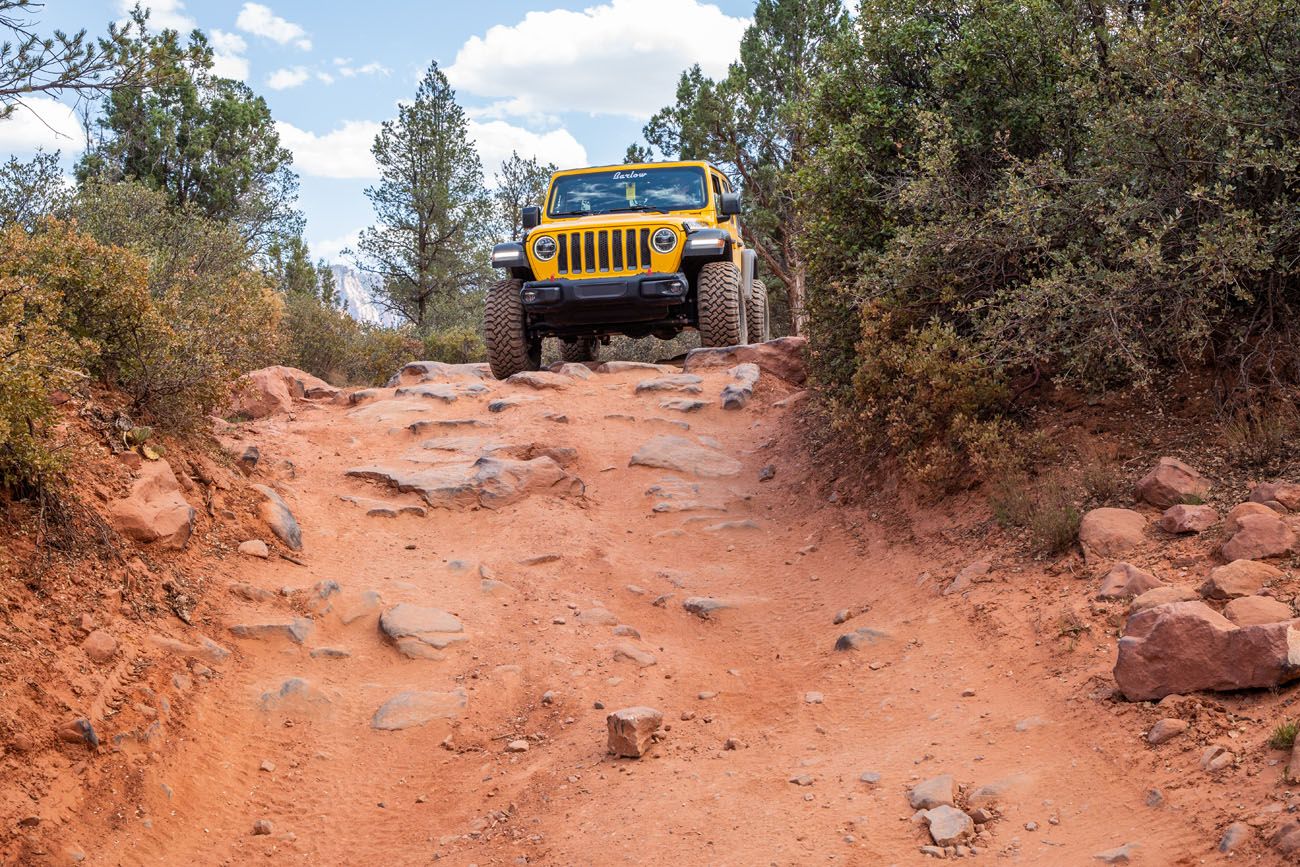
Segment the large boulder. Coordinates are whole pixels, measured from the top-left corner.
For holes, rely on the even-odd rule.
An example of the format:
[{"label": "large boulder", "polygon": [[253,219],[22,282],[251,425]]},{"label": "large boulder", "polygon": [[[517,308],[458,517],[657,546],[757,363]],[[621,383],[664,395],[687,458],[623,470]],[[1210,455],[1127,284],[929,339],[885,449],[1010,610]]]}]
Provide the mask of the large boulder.
[{"label": "large boulder", "polygon": [[1201,594],[1209,599],[1222,600],[1257,594],[1267,581],[1281,577],[1283,573],[1278,569],[1266,563],[1243,559],[1212,569],[1206,581],[1200,589]]},{"label": "large boulder", "polygon": [[1251,502],[1262,503],[1275,502],[1292,511],[1300,511],[1300,483],[1284,482],[1273,482],[1257,485],[1252,491],[1249,498]]},{"label": "large boulder", "polygon": [[1131,510],[1115,508],[1099,508],[1090,511],[1083,516],[1079,531],[1079,540],[1085,554],[1090,559],[1105,560],[1119,558],[1129,553],[1142,543],[1147,520],[1142,514]]},{"label": "large boulder", "polygon": [[177,549],[184,548],[193,532],[196,513],[182,495],[178,481],[169,464],[164,459],[143,463],[128,498],[117,501],[110,506],[110,522],[118,532],[138,542],[158,544],[162,548]]},{"label": "large boulder", "polygon": [[397,648],[402,654],[412,658],[438,658],[438,652],[452,645],[466,640],[463,625],[457,617],[443,610],[406,603],[400,603],[384,611],[379,620],[379,629]]},{"label": "large boulder", "polygon": [[1136,499],[1162,509],[1192,500],[1202,500],[1209,494],[1210,482],[1196,470],[1178,459],[1163,456],[1154,468],[1138,482],[1136,489]]},{"label": "large boulder", "polygon": [[340,392],[328,383],[300,369],[284,366],[272,366],[247,373],[237,384],[235,399],[229,410],[230,415],[253,419],[259,419],[292,409],[294,399],[333,398]]},{"label": "large boulder", "polygon": [[1239,627],[1202,602],[1177,602],[1143,610],[1130,617],[1120,640],[1114,676],[1122,694],[1131,701],[1159,700],[1167,695],[1209,690],[1232,690],[1278,686],[1300,677],[1300,632],[1289,622]]},{"label": "large boulder", "polygon": [[1278,515],[1245,514],[1236,519],[1237,530],[1230,540],[1221,547],[1221,554],[1225,560],[1256,559],[1284,556],[1297,550],[1300,543],[1294,531],[1289,528]]},{"label": "large boulder", "polygon": [[762,343],[725,347],[699,348],[688,352],[682,368],[688,372],[712,368],[730,368],[742,363],[753,363],[763,370],[779,378],[796,385],[802,385],[807,381],[804,354],[807,339],[802,337],[784,337]]}]

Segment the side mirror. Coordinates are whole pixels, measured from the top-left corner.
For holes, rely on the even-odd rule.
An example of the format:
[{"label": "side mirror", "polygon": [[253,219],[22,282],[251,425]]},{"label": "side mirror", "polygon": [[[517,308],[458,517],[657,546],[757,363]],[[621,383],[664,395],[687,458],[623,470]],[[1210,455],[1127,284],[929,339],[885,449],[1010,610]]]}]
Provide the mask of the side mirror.
[{"label": "side mirror", "polygon": [[719,196],[717,208],[720,215],[727,218],[737,215],[741,213],[741,197],[739,193],[723,193]]},{"label": "side mirror", "polygon": [[538,226],[541,220],[541,208],[536,205],[527,205],[522,208],[521,215],[521,222],[524,230],[530,230]]}]

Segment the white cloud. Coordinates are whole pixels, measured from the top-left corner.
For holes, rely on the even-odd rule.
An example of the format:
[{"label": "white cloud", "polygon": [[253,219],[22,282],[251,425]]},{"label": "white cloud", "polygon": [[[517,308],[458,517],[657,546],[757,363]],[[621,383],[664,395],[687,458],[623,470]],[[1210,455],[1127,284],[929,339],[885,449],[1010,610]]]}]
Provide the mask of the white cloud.
[{"label": "white cloud", "polygon": [[275,15],[272,9],[262,4],[249,2],[243,5],[236,19],[236,25],[239,29],[254,35],[266,38],[282,45],[292,43],[300,49],[306,51],[312,49],[312,43],[302,26]]},{"label": "white cloud", "polygon": [[358,76],[375,75],[390,76],[391,70],[376,61],[357,67],[352,66],[350,59],[335,58],[335,63],[340,74],[345,77],[350,78]]},{"label": "white cloud", "polygon": [[[581,11],[558,10],[528,13],[515,26],[498,25],[464,43],[446,74],[450,82],[460,91],[500,100],[499,110],[516,115],[567,112],[620,115],[644,119],[672,100],[681,71],[698,61],[706,74],[719,78],[738,54],[739,41],[749,20],[726,16],[718,7],[695,0],[613,0]],[[537,54],[538,45],[547,46],[544,55]]]},{"label": "white cloud", "polygon": [[329,73],[321,71],[317,71],[315,75],[318,80],[327,85],[333,84],[335,80],[334,76]]},{"label": "white cloud", "polygon": [[84,134],[78,116],[72,108],[49,97],[34,96],[26,99],[8,119],[0,120],[0,153],[27,155],[42,147],[45,151],[80,149],[84,144]]},{"label": "white cloud", "polygon": [[474,140],[481,159],[486,180],[490,183],[503,162],[516,150],[524,158],[536,157],[542,164],[554,163],[562,169],[585,165],[587,161],[587,152],[568,130],[562,128],[543,133],[537,133],[497,120],[484,122],[469,120],[469,137]]},{"label": "white cloud", "polygon": [[186,34],[196,27],[196,22],[184,12],[184,0],[118,0],[118,8],[121,14],[128,15],[138,3],[149,12],[149,24],[156,30],[170,29]]},{"label": "white cloud", "polygon": [[296,67],[294,68],[283,68],[273,71],[267,80],[266,86],[274,90],[283,90],[298,87],[307,81],[311,74],[305,67]]},{"label": "white cloud", "polygon": [[322,258],[331,263],[339,263],[343,260],[341,254],[344,249],[354,249],[358,243],[361,229],[357,229],[339,238],[318,240],[310,242],[309,247],[313,257]]},{"label": "white cloud", "polygon": [[[277,121],[276,126],[282,144],[294,154],[294,169],[304,175],[329,178],[374,180],[380,176],[370,149],[382,125],[371,121],[348,121],[338,128],[323,134],[302,130],[284,121]],[[500,121],[479,122],[471,120],[468,125],[468,135],[476,144],[484,170],[485,179],[490,182],[504,160],[515,150],[525,157],[535,157],[543,163],[553,162],[562,168],[587,164],[587,155],[584,147],[565,129],[537,133]]]},{"label": "white cloud", "polygon": [[373,179],[378,177],[378,171],[370,150],[381,124],[369,121],[347,121],[339,128],[321,135],[300,129],[283,121],[277,121],[276,126],[282,144],[294,154],[294,170],[306,175],[339,179]]},{"label": "white cloud", "polygon": [[249,78],[249,63],[244,54],[248,47],[246,41],[238,35],[214,28],[210,34],[210,41],[214,51],[213,64],[213,71],[217,76],[244,81]]}]

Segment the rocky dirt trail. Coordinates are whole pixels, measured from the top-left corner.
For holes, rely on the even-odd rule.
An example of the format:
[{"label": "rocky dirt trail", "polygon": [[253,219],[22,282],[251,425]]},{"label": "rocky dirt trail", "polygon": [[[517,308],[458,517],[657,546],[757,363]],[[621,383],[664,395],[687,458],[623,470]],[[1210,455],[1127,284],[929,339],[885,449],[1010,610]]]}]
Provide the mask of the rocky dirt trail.
[{"label": "rocky dirt trail", "polygon": [[[797,436],[799,393],[770,358],[756,384],[727,369],[568,368],[497,383],[475,367],[408,366],[393,387],[354,394],[350,402],[309,404],[226,432],[230,448],[258,447],[258,480],[279,492],[302,530],[300,562],[249,551],[230,561],[208,633],[233,653],[199,660],[173,654],[175,702],[188,706],[187,739],[143,762],[131,790],[90,804],[74,822],[88,864],[851,864],[923,864],[940,855],[915,808],[954,802],[981,820],[948,854],[1022,864],[1213,863],[1218,830],[1200,815],[1201,795],[1150,794],[1153,784],[1182,775],[1146,758],[1142,737],[1088,695],[1114,689],[1095,675],[1114,663],[1114,640],[1082,638],[1083,665],[1060,666],[1058,648],[1026,625],[1032,615],[986,609],[959,594],[940,595],[938,581],[976,558],[978,543],[898,530],[898,520],[842,507],[816,493]],[[661,710],[664,727],[639,761],[606,754],[606,715],[636,705]]]}]

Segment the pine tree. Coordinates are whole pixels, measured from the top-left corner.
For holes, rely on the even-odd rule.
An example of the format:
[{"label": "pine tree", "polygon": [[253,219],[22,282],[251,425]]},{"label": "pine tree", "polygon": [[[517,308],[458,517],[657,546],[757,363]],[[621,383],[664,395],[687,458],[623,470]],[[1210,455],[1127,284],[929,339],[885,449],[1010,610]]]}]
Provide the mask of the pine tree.
[{"label": "pine tree", "polygon": [[380,184],[365,190],[377,216],[377,224],[363,231],[353,255],[359,270],[377,277],[376,303],[424,332],[466,323],[489,272],[487,252],[493,237],[491,201],[484,187],[480,160],[468,133],[466,117],[445,77],[435,62],[421,81],[413,103],[400,105],[397,119],[385,121],[372,149],[380,170]]},{"label": "pine tree", "polygon": [[555,164],[542,165],[536,157],[525,159],[513,150],[511,157],[504,161],[495,178],[496,186],[493,194],[498,210],[497,218],[500,224],[500,236],[514,241],[522,236],[522,208],[529,204],[541,204],[549,183],[550,176],[558,170]]}]

